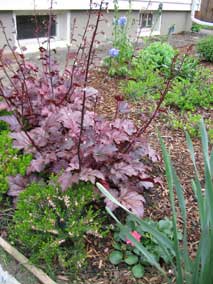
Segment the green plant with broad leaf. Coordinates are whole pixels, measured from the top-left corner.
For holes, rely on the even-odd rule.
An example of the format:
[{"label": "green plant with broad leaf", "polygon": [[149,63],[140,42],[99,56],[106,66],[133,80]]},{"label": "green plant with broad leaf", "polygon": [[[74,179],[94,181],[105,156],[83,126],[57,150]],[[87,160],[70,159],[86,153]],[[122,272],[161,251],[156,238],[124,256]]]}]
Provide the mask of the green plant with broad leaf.
[{"label": "green plant with broad leaf", "polygon": [[[195,176],[192,181],[192,189],[196,199],[199,215],[199,222],[198,229],[200,236],[195,258],[190,256],[189,248],[187,224],[187,209],[182,186],[171,161],[170,156],[161,138],[160,140],[166,171],[166,176],[168,184],[170,201],[172,212],[172,219],[174,238],[174,247],[168,238],[158,230],[151,225],[135,216],[126,208],[115,199],[101,184],[96,184],[100,191],[123,209],[133,218],[138,226],[141,226],[157,240],[160,246],[164,249],[171,261],[171,265],[176,277],[176,284],[206,284],[213,283],[213,272],[212,268],[213,264],[213,182],[213,151],[209,146],[207,131],[203,119],[200,124],[200,128],[204,166],[204,178],[198,171],[193,144],[190,136],[186,133],[186,138],[194,169]],[[117,222],[126,238],[130,239],[149,263],[154,266],[167,277],[168,283],[172,282],[171,281],[165,271],[154,258],[153,254],[149,251],[131,235],[130,231],[126,228],[108,208],[106,208],[108,212]],[[177,209],[175,204],[176,196],[178,201],[183,227],[182,229],[183,239],[180,244],[178,236],[178,228]]]},{"label": "green plant with broad leaf", "polygon": [[[120,226],[116,226],[114,231],[113,246],[113,251],[109,254],[109,259],[112,264],[117,265],[121,263],[125,263],[132,272],[132,273],[135,278],[139,278],[143,277],[147,266],[149,264],[146,259],[130,240],[127,237],[125,240],[123,239],[122,230],[120,230]],[[126,219],[125,226],[129,228],[131,235],[137,239],[148,251],[151,251],[154,257],[158,262],[161,260],[168,264],[170,263],[170,259],[167,255],[162,248],[151,234],[146,232],[141,226],[136,223],[134,219],[132,219],[132,215],[128,215]],[[174,235],[172,221],[166,217],[159,221],[154,221],[150,219],[146,219],[147,224],[152,226],[159,231],[164,234],[172,241],[174,240]],[[179,231],[178,239],[182,240],[182,235]]]}]

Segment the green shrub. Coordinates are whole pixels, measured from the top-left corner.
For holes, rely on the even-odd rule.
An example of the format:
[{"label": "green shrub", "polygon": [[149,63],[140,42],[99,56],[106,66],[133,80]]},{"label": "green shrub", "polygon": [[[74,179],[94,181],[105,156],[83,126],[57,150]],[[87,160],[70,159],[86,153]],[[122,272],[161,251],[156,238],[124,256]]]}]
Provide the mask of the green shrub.
[{"label": "green shrub", "polygon": [[202,26],[201,25],[196,23],[192,23],[191,31],[194,32],[199,32],[201,30]]},{"label": "green shrub", "polygon": [[4,130],[0,131],[0,202],[6,193],[8,189],[8,182],[7,177],[10,176],[14,176],[18,174],[20,174],[24,176],[32,158],[31,155],[22,155],[18,150],[13,148],[12,145],[12,140],[9,136],[7,130]]},{"label": "green shrub", "polygon": [[176,52],[171,45],[167,44],[169,43],[153,42],[155,43],[152,43],[147,47],[141,50],[138,54],[138,60],[139,64],[140,62],[142,63],[146,62],[146,66],[152,66],[156,69],[163,70],[161,71],[167,72],[168,68],[169,70],[173,59],[176,54]]},{"label": "green shrub", "polygon": [[166,105],[175,106],[182,110],[194,110],[198,107],[210,107],[213,103],[213,84],[209,83],[209,77],[210,72],[206,69],[200,68],[196,73],[193,80],[181,78],[176,79],[172,87],[170,92],[166,95],[165,101]]},{"label": "green shrub", "polygon": [[183,60],[183,63],[181,59],[177,59],[176,63],[175,64],[175,68],[177,72],[177,76],[180,78],[187,79],[191,81],[193,81],[196,75],[196,73],[198,69],[198,65],[199,61],[195,58],[190,56],[185,56]]},{"label": "green shrub", "polygon": [[163,86],[163,78],[159,75],[157,70],[155,71],[152,66],[148,66],[146,67],[142,64],[135,64],[132,70],[131,71],[131,76],[128,81],[123,82],[122,85],[122,89],[125,95],[130,98],[133,99],[139,99],[145,96],[145,97],[150,98],[150,94],[154,94],[159,92],[159,90],[161,90]]},{"label": "green shrub", "polygon": [[[141,50],[135,58],[133,58],[131,68],[129,71],[129,79],[125,81],[122,85],[122,89],[125,94],[129,97],[135,99],[148,95],[152,100],[155,95],[158,99],[158,95],[164,86],[164,82],[166,77],[170,75],[171,71],[171,64],[176,52],[171,46],[166,43],[154,42],[146,48]],[[183,79],[187,80],[187,82],[192,82],[195,78],[197,73],[198,65],[198,60],[192,57],[186,56],[183,58],[177,59],[173,67],[173,72],[177,77],[176,81],[179,89],[182,83],[178,84],[179,81],[183,82]]]},{"label": "green shrub", "polygon": [[213,62],[213,36],[208,36],[200,40],[197,44],[197,52],[200,54],[201,58],[205,59],[207,61]]},{"label": "green shrub", "polygon": [[20,195],[17,203],[17,207],[13,218],[14,224],[10,228],[10,240],[17,245],[25,254],[29,256],[32,262],[40,266],[45,266],[45,269],[50,273],[58,267],[62,269],[69,269],[70,272],[74,272],[82,267],[85,262],[86,257],[84,237],[85,234],[98,234],[101,227],[101,221],[99,211],[93,209],[91,205],[94,199],[93,186],[90,184],[82,183],[75,186],[63,193],[53,180],[48,184],[34,183],[27,187]]}]

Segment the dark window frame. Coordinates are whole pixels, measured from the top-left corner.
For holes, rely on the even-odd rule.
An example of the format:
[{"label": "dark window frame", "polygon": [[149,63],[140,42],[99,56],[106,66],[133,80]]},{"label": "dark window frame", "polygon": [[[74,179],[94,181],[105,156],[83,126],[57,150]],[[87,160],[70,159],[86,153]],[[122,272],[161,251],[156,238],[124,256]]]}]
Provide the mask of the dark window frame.
[{"label": "dark window frame", "polygon": [[142,28],[152,28],[153,24],[153,18],[154,20],[153,13],[151,12],[141,12],[139,15],[139,27]]},{"label": "dark window frame", "polygon": [[[46,14],[42,15],[35,15],[37,16],[27,14],[21,15],[17,14],[15,15],[16,19],[16,39],[19,40],[27,40],[39,38],[47,38],[48,36],[48,29],[49,15]],[[53,38],[57,36],[56,16],[54,16],[52,20],[51,32],[50,34],[51,38]]]}]

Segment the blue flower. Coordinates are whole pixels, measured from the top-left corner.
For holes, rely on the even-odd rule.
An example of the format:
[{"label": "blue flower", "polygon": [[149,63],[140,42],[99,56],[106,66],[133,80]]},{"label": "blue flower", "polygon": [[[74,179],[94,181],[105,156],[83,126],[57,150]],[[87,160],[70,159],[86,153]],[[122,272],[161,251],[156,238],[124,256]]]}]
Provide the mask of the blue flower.
[{"label": "blue flower", "polygon": [[123,26],[122,27],[126,25],[127,21],[127,17],[125,16],[121,16],[118,20],[117,22],[119,26]]},{"label": "blue flower", "polygon": [[109,51],[109,55],[112,57],[117,57],[119,54],[119,50],[115,48],[111,48]]}]

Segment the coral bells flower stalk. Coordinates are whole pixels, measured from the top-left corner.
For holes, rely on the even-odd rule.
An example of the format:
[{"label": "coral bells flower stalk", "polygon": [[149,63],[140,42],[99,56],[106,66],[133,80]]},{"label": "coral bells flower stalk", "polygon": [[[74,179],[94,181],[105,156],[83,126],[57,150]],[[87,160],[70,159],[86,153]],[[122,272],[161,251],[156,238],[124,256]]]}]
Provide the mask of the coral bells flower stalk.
[{"label": "coral bells flower stalk", "polygon": [[110,58],[111,57],[117,57],[119,54],[119,50],[115,48],[111,48],[109,51]]},{"label": "coral bells flower stalk", "polygon": [[[132,231],[131,234],[139,243],[142,236],[136,231]],[[128,239],[127,238],[126,243],[129,244],[134,247],[134,243],[130,240]]]}]

